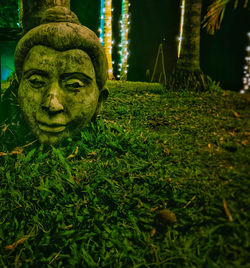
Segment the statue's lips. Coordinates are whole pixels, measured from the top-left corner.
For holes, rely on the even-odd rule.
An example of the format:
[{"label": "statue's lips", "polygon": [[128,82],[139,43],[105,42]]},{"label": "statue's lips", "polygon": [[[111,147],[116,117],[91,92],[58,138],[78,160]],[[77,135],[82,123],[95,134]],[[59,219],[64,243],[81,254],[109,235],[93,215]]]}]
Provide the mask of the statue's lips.
[{"label": "statue's lips", "polygon": [[54,133],[58,133],[64,131],[66,127],[66,125],[55,123],[51,123],[49,124],[38,121],[37,121],[39,129],[45,132]]}]

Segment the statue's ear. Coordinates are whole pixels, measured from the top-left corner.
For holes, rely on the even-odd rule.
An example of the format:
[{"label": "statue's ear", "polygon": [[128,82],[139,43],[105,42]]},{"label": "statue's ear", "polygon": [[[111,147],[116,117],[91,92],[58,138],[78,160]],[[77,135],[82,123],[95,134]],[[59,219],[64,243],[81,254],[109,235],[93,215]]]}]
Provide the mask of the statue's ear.
[{"label": "statue's ear", "polygon": [[107,88],[105,87],[100,91],[99,98],[98,102],[102,102],[106,100],[108,98],[109,92]]},{"label": "statue's ear", "polygon": [[102,108],[103,102],[108,98],[109,92],[107,88],[105,87],[100,91],[99,96],[97,107],[94,115],[92,118],[92,121],[95,121],[97,116],[100,112]]}]

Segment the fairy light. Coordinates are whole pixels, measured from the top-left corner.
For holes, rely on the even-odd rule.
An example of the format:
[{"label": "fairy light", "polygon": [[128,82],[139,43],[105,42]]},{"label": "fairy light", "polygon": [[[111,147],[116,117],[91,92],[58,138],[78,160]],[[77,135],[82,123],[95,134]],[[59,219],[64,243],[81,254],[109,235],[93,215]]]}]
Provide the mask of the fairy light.
[{"label": "fairy light", "polygon": [[180,30],[180,35],[178,39],[179,43],[178,44],[178,58],[180,57],[181,47],[183,35],[183,28],[184,22],[185,6],[185,0],[182,0],[181,11],[181,15]]},{"label": "fairy light", "polygon": [[17,26],[22,28],[23,27],[22,23],[23,11],[23,0],[18,0],[18,16],[19,22],[17,22]]},{"label": "fairy light", "polygon": [[248,45],[246,49],[247,53],[247,57],[245,57],[245,60],[246,62],[243,68],[244,69],[243,74],[243,89],[239,92],[242,94],[249,90],[250,86],[250,32],[247,33],[248,39]]},{"label": "fairy light", "polygon": [[105,10],[104,5],[105,7],[105,0],[101,0],[101,11],[100,9],[101,13],[100,22],[99,35],[99,39],[102,45],[104,46],[104,19],[105,13],[104,15]]},{"label": "fairy light", "polygon": [[113,79],[113,73],[112,54],[112,42],[113,44],[112,37],[112,0],[101,0],[101,16],[100,20],[99,37],[100,41],[104,47],[105,52],[107,57],[108,65],[108,73],[109,79]]},{"label": "fairy light", "polygon": [[119,46],[120,48],[120,61],[119,68],[120,74],[118,77],[122,80],[127,80],[128,64],[128,58],[129,54],[128,49],[129,42],[128,41],[128,34],[129,30],[128,28],[130,23],[129,18],[129,9],[130,3],[129,5],[129,0],[122,0],[122,10],[120,23],[121,28],[120,32],[121,36],[121,42]]}]

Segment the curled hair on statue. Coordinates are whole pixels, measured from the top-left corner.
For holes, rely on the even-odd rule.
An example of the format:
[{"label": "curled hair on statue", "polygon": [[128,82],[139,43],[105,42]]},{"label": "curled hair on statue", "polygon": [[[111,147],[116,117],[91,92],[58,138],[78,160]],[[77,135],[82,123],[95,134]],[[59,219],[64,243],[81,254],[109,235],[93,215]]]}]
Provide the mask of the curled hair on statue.
[{"label": "curled hair on statue", "polygon": [[55,22],[69,22],[77,24],[81,24],[80,23],[75,13],[68,9],[64,7],[60,6],[54,6],[56,7],[49,8],[44,11],[41,16],[41,24],[43,24]]},{"label": "curled hair on statue", "polygon": [[18,81],[20,81],[22,74],[22,69],[25,58],[31,48],[37,45],[47,46],[59,51],[63,51],[73,49],[80,49],[86,52],[90,57],[95,69],[97,83],[100,91],[102,90],[106,82],[108,75],[108,68],[106,55],[104,49],[95,33],[85,26],[81,25],[76,15],[66,7],[56,6],[42,12],[41,17],[40,24],[27,32],[18,42],[15,53],[15,65]]}]

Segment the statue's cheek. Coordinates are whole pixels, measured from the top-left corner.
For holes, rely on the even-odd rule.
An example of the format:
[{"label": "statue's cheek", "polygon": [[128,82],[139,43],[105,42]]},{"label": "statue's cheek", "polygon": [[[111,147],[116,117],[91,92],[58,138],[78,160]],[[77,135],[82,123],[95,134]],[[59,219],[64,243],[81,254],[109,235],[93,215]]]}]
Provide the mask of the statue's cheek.
[{"label": "statue's cheek", "polygon": [[21,109],[26,116],[29,115],[34,114],[40,109],[41,105],[42,95],[39,93],[27,87],[23,87],[22,84],[19,88],[18,95],[18,99]]}]

